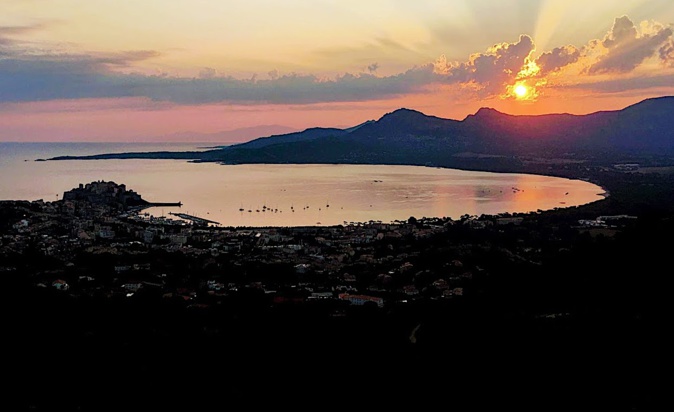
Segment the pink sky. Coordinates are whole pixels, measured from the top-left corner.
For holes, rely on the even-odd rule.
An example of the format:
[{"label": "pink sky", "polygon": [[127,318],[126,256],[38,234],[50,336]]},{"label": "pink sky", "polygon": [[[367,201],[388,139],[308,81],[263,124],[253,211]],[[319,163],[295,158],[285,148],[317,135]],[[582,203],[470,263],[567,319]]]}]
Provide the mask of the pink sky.
[{"label": "pink sky", "polygon": [[[299,130],[310,127],[350,127],[403,107],[458,121],[486,106],[509,114],[584,113],[620,109],[650,97],[674,95],[674,28],[674,4],[669,0],[598,0],[590,4],[580,0],[553,1],[521,0],[499,3],[488,0],[450,0],[441,8],[434,0],[419,0],[413,6],[377,0],[365,4],[349,0],[319,7],[300,0],[290,0],[282,7],[259,0],[233,5],[207,0],[198,9],[186,0],[167,3],[156,0],[103,2],[71,9],[76,0],[59,0],[47,3],[10,1],[0,18],[0,141],[155,141],[198,138],[210,134],[263,125],[276,125]],[[379,19],[369,18],[376,11]]]},{"label": "pink sky", "polygon": [[662,96],[661,92],[654,90],[636,95],[600,95],[591,97],[543,99],[534,103],[496,99],[484,101],[448,101],[444,93],[413,95],[388,100],[345,103],[319,103],[307,105],[229,105],[217,104],[190,106],[145,102],[140,99],[89,99],[81,101],[68,101],[69,110],[59,111],[60,101],[20,103],[0,113],[1,141],[169,141],[176,132],[213,133],[244,128],[256,125],[284,125],[299,130],[310,127],[349,127],[371,119],[375,120],[387,113],[401,107],[413,108],[429,115],[460,120],[484,106],[512,114],[530,114],[563,113],[583,114],[603,110],[618,110],[649,97]]}]

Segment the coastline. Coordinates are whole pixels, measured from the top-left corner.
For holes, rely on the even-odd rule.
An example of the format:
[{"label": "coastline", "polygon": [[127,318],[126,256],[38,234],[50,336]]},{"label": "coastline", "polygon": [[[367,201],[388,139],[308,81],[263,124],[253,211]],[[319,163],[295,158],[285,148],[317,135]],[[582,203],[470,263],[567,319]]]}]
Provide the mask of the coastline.
[{"label": "coastline", "polygon": [[[334,214],[340,210],[327,210],[323,211],[323,218],[307,218],[309,214],[304,215],[296,214],[298,218],[293,217],[294,221],[288,221],[291,217],[284,218],[282,215],[273,217],[269,216],[263,217],[261,213],[259,218],[255,217],[251,219],[247,217],[243,218],[227,219],[222,217],[222,212],[219,216],[216,209],[228,207],[228,209],[232,206],[218,205],[203,206],[200,211],[197,207],[188,203],[187,208],[183,207],[183,210],[193,210],[193,215],[205,218],[210,218],[206,211],[210,211],[211,220],[219,222],[225,227],[253,227],[257,228],[268,227],[328,227],[341,226],[347,224],[342,222],[354,222],[364,224],[374,221],[380,221],[389,224],[397,220],[407,219],[411,216],[418,218],[422,217],[437,218],[441,218],[449,216],[458,220],[459,214],[456,210],[445,209],[437,213],[433,213],[433,209],[430,205],[426,210],[399,214],[385,212],[380,215],[373,214],[372,210],[368,210],[367,205],[362,205],[347,209],[345,204],[345,209],[356,212],[352,215],[348,213]],[[595,186],[593,191],[597,192],[601,191],[608,192],[606,188],[598,185],[589,179],[578,179],[567,176],[555,176],[556,173],[548,174],[525,172],[510,170],[488,170],[472,168],[463,168],[451,167],[446,165],[403,163],[357,163],[353,162],[345,163],[336,163],[332,162],[318,163],[241,163],[233,164],[209,161],[203,163],[215,163],[214,166],[203,169],[197,167],[193,169],[188,160],[181,168],[187,170],[196,170],[196,174],[202,173],[201,170],[207,170],[214,171],[213,167],[224,165],[245,167],[248,166],[268,166],[270,167],[281,166],[289,170],[295,166],[322,166],[357,167],[376,167],[380,166],[389,167],[401,167],[410,168],[412,174],[419,173],[423,176],[426,172],[414,172],[415,169],[420,170],[421,167],[433,174],[443,175],[442,170],[490,175],[508,175],[533,176],[547,178],[582,181]],[[565,200],[562,196],[558,197],[559,204],[555,201],[551,204],[536,206],[527,209],[513,208],[506,208],[496,211],[492,209],[479,208],[477,215],[494,215],[498,213],[525,213],[542,209],[546,211],[556,209],[554,208],[565,209],[572,207],[579,207],[605,199],[608,195],[604,195],[599,198],[590,199],[583,203],[569,202],[568,205],[560,201]],[[291,204],[292,196],[295,196],[295,205],[298,206],[298,200],[303,194],[298,194],[294,193],[288,197],[278,197],[279,204],[285,209]],[[252,208],[248,203],[249,196],[244,194],[241,198],[246,204],[246,210],[251,209],[255,212],[258,200],[252,200]],[[171,195],[152,193],[152,197],[166,198],[190,196],[189,194],[180,192],[178,195],[174,194]],[[498,193],[487,195],[494,201],[498,201]],[[316,211],[320,204],[312,201],[312,211]],[[469,207],[462,213],[476,214]],[[124,177],[114,176],[112,180],[124,181]],[[148,184],[139,191],[142,193],[148,192]],[[182,174],[174,174],[173,179],[181,179]],[[159,216],[160,211],[156,210],[150,213],[156,216]],[[154,206],[153,204],[144,205],[143,210]],[[103,162],[113,166],[117,162]],[[387,210],[385,203],[380,203],[380,206]],[[300,171],[293,173],[298,176],[304,172]],[[193,173],[192,177],[185,177],[185,179],[192,179],[196,177]],[[337,171],[328,173],[339,174],[343,172]],[[232,172],[225,172],[225,175],[230,176]],[[384,202],[388,202],[392,200],[387,198]],[[165,165],[170,165],[174,162],[169,162]],[[180,173],[180,168],[174,168]],[[518,185],[513,181],[513,187]],[[285,220],[290,223],[285,223],[280,220]],[[433,172],[434,169],[440,169],[436,172]],[[172,160],[170,159],[157,159],[160,160]],[[412,177],[411,183],[416,178]],[[509,197],[511,202],[514,197]],[[331,199],[332,204],[336,199]],[[100,168],[105,170],[107,166]],[[108,179],[104,173],[102,176]],[[504,186],[503,192],[507,191]],[[296,210],[301,213],[302,209]],[[172,165],[168,168],[174,169]],[[135,183],[133,187],[138,187]],[[239,205],[237,200],[237,210]],[[434,190],[429,187],[428,190]],[[150,190],[154,191],[151,186]],[[258,208],[262,211],[262,207]],[[163,166],[160,169],[167,167]],[[260,206],[264,203],[259,203]]]}]

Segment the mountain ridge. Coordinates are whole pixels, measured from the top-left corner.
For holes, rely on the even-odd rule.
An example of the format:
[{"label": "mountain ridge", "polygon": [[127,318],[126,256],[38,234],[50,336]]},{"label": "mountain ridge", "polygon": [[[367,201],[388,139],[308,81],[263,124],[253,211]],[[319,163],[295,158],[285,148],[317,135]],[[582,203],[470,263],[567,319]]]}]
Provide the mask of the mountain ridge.
[{"label": "mountain ridge", "polygon": [[[417,110],[402,108],[386,113],[378,119],[345,129],[314,127],[298,132],[260,138],[240,144],[203,152],[186,152],[184,158],[197,161],[214,161],[224,163],[373,163],[442,165],[452,167],[466,167],[465,153],[474,153],[501,163],[525,156],[541,158],[557,157],[571,153],[581,154],[586,158],[618,158],[638,154],[660,155],[674,152],[674,95],[643,100],[619,110],[601,111],[580,115],[557,113],[538,115],[510,115],[485,106],[462,120],[447,119],[427,115]],[[167,154],[155,153],[139,154],[112,154],[83,157],[63,157],[55,159],[86,158],[90,159],[129,158],[166,158]],[[181,158],[179,153],[171,153],[169,158]],[[483,167],[472,162],[468,167]]]}]

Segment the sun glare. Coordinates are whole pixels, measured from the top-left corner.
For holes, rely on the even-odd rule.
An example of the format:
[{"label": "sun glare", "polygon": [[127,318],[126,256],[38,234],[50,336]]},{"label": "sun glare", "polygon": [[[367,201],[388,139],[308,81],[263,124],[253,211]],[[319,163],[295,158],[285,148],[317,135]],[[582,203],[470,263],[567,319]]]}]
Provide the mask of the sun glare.
[{"label": "sun glare", "polygon": [[528,91],[527,87],[524,85],[520,84],[515,87],[514,90],[515,95],[519,98],[523,98],[527,95]]}]

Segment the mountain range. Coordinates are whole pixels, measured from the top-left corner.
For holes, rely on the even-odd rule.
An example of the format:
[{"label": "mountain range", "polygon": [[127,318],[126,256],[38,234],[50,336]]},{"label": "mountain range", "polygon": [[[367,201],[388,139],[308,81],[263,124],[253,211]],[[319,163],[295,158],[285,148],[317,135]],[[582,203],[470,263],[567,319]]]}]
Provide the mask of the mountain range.
[{"label": "mountain range", "polygon": [[620,110],[599,112],[583,115],[561,114],[537,115],[509,115],[490,108],[483,108],[461,121],[430,116],[417,111],[404,108],[386,114],[379,119],[346,129],[330,128],[310,128],[303,131],[259,138],[248,142],[219,148],[203,152],[170,152],[105,154],[83,157],[60,157],[53,160],[82,158],[93,159],[128,158],[169,158],[228,163],[354,163],[421,164],[454,167],[480,168],[480,164],[488,164],[490,170],[509,169],[513,158],[525,156],[540,158],[576,157],[585,159],[601,157],[622,158],[632,156],[674,154],[674,95],[645,100]]}]

